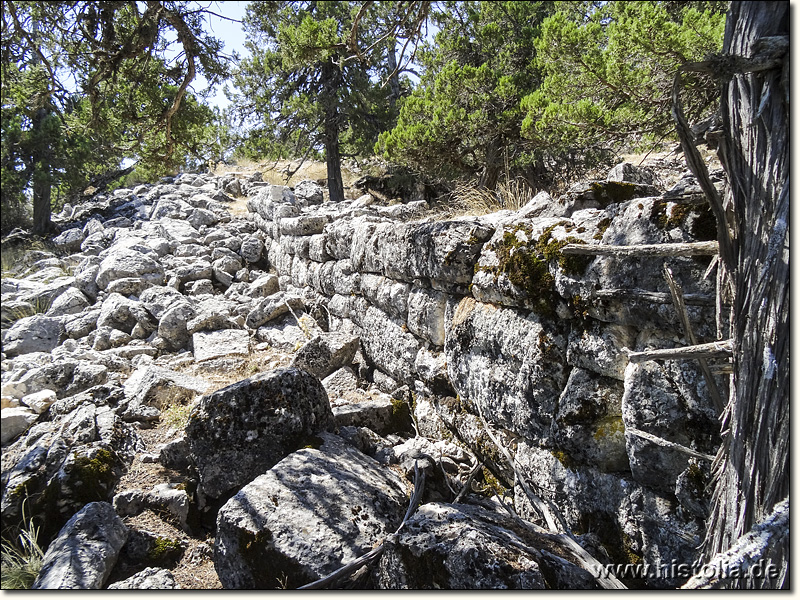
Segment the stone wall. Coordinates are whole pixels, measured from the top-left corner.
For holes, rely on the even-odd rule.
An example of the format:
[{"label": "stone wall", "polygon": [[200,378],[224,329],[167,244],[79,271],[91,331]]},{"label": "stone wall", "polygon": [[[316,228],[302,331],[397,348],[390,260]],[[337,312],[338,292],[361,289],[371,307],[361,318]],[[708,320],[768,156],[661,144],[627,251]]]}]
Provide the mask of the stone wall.
[{"label": "stone wall", "polygon": [[[266,254],[283,290],[300,294],[323,315],[328,328],[360,336],[364,372],[385,391],[411,400],[419,433],[435,437],[454,436],[471,448],[506,486],[515,488],[515,506],[520,513],[538,520],[509,467],[485,435],[480,414],[513,450],[516,466],[540,494],[560,507],[569,527],[577,533],[595,532],[600,547],[616,562],[692,561],[702,537],[709,461],[719,443],[719,426],[704,379],[694,361],[628,363],[627,352],[687,344],[663,274],[666,263],[687,294],[691,321],[700,342],[716,339],[713,277],[706,276],[711,257],[621,258],[565,256],[559,250],[567,243],[616,245],[714,240],[713,220],[707,208],[696,204],[696,187],[686,178],[664,195],[648,184],[614,180],[578,184],[557,200],[542,192],[520,210],[442,220],[427,216],[425,202],[374,208],[365,197],[335,205],[277,185],[260,187],[247,201],[252,220],[265,237]],[[624,177],[636,179],[629,168]]]}]

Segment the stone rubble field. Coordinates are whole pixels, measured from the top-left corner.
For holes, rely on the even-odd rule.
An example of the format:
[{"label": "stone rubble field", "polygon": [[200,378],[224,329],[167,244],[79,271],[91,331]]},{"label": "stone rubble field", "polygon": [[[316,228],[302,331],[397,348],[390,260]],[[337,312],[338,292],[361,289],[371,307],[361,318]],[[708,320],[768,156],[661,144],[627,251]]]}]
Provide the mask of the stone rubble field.
[{"label": "stone rubble field", "polygon": [[[382,206],[368,195],[334,204],[312,180],[288,189],[253,176],[186,174],[92,198],[55,216],[54,252],[30,251],[30,267],[2,280],[2,534],[12,540],[33,516],[48,552],[35,587],[91,589],[296,588],[328,575],[385,542],[382,556],[340,585],[362,588],[596,589],[601,583],[561,547],[531,534],[530,526],[547,526],[521,485],[520,477],[561,514],[561,528],[601,563],[693,563],[704,534],[710,461],[719,444],[719,426],[706,381],[694,361],[629,362],[629,352],[687,345],[664,275],[665,263],[683,287],[694,332],[700,341],[716,340],[715,279],[710,256],[630,258],[562,255],[565,244],[655,244],[714,240],[713,218],[689,175],[664,191],[648,171],[623,162],[603,180],[576,184],[558,199],[541,192],[520,210],[438,219],[424,200]],[[422,502],[396,535],[414,488],[415,468],[426,475]],[[631,587],[671,588],[683,581],[657,576],[624,582]],[[229,205],[244,195],[248,213],[232,216]]]}]

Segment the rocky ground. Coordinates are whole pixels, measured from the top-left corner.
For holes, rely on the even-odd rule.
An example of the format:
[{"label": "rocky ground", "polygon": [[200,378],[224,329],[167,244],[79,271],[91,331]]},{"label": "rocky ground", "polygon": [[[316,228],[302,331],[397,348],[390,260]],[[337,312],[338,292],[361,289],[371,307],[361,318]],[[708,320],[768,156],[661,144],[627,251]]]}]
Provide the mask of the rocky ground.
[{"label": "rocky ground", "polygon": [[[601,584],[563,543],[543,534],[545,522],[522,497],[512,502],[525,521],[503,508],[505,494],[523,496],[516,473],[493,443],[517,450],[516,466],[535,474],[544,460],[559,462],[559,482],[580,487],[588,474],[615,491],[627,508],[574,508],[565,534],[602,562],[611,561],[609,540],[620,539],[638,561],[646,552],[684,555],[700,534],[696,524],[704,509],[700,486],[715,439],[705,435],[707,393],[669,391],[698,375],[684,370],[663,374],[626,371],[621,345],[673,343],[676,318],[662,324],[662,313],[588,307],[576,336],[554,320],[574,318],[562,300],[574,298],[562,264],[546,254],[557,276],[556,293],[544,317],[535,288],[498,261],[517,252],[532,270],[526,236],[565,228],[591,242],[635,231],[621,219],[632,212],[663,240],[688,240],[702,217],[673,208],[659,213],[660,189],[672,189],[670,199],[691,199],[696,191],[675,156],[653,156],[661,180],[631,166],[617,169],[615,182],[576,187],[557,201],[541,194],[519,211],[441,223],[422,194],[406,203],[386,202],[377,190],[332,208],[317,181],[297,181],[292,189],[264,181],[259,173],[188,174],[95,197],[54,217],[60,233],[48,250],[15,250],[13,238],[4,242],[2,293],[2,512],[4,536],[13,539],[26,518],[38,517],[43,544],[51,544],[37,587],[269,588],[302,586],[349,563],[387,539],[381,558],[335,585],[391,588],[595,588]],[[683,453],[662,460],[668,481],[641,464],[652,448],[627,442],[622,428],[647,428],[650,405],[630,408],[633,380],[664,387],[653,397],[690,414],[675,416],[675,440],[705,463],[692,467]],[[642,535],[625,529],[656,505],[662,527],[678,528],[687,539],[672,548],[655,528]],[[426,474],[422,504],[397,535],[392,535],[422,474]],[[527,394],[525,386],[562,403],[555,409],[508,406]],[[624,532],[596,528],[615,511]],[[623,202],[598,195],[617,188],[636,194]],[[644,274],[625,273],[633,281],[645,281]],[[677,265],[693,275],[697,264]]]}]

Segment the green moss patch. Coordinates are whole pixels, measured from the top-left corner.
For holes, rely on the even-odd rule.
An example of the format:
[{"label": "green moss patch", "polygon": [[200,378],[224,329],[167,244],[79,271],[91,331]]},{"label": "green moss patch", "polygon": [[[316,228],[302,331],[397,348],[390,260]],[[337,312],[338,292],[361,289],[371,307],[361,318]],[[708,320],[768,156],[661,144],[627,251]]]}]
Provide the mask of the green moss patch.
[{"label": "green moss patch", "polygon": [[604,208],[611,204],[624,202],[632,199],[636,192],[636,185],[628,182],[600,181],[590,183],[590,188],[593,193],[594,199]]}]

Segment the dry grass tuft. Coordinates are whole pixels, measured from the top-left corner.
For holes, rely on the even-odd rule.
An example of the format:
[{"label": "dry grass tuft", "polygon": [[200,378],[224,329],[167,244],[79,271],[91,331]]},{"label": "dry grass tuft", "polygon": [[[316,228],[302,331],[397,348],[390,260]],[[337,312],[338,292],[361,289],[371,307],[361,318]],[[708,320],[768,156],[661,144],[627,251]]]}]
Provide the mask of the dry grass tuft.
[{"label": "dry grass tuft", "polygon": [[501,210],[518,210],[527,204],[534,197],[535,192],[526,181],[520,178],[500,182],[495,190],[491,190],[485,187],[478,186],[473,182],[459,183],[451,195],[451,206],[456,214],[477,216],[492,213]]}]

